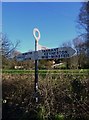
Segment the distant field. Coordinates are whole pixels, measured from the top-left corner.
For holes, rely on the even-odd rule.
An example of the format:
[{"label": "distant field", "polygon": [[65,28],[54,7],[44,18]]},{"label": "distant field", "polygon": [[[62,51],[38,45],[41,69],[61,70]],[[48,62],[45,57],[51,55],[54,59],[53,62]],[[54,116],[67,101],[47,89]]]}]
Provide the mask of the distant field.
[{"label": "distant field", "polygon": [[[38,73],[41,74],[48,74],[46,73],[55,74],[62,74],[60,73],[66,74],[70,74],[83,75],[89,75],[89,69],[83,69],[77,70],[78,69],[74,70],[39,70]],[[33,70],[2,70],[2,73],[6,73],[19,74],[34,74],[35,71]]]}]

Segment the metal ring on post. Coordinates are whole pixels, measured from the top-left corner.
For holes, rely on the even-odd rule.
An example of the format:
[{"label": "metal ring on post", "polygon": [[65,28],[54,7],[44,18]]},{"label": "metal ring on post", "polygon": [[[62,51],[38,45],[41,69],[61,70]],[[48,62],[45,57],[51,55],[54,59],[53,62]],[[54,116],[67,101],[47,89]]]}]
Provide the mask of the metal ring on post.
[{"label": "metal ring on post", "polygon": [[[40,38],[40,31],[36,28],[33,29],[33,34],[36,41],[38,42]],[[38,34],[38,36],[36,36],[36,31]]]}]

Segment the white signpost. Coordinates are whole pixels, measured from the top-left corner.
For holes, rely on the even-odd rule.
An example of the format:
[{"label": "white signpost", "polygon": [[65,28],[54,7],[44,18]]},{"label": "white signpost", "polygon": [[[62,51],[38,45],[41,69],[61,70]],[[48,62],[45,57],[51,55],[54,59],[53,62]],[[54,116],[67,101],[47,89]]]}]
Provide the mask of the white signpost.
[{"label": "white signpost", "polygon": [[16,58],[18,61],[29,60],[34,60],[49,59],[57,59],[64,58],[68,58],[72,57],[75,53],[75,50],[73,48],[69,47],[59,47],[61,48],[56,48],[44,50],[33,51],[29,52],[23,53],[17,56]]},{"label": "white signpost", "polygon": [[[33,33],[35,40],[35,51],[34,51],[23,53],[17,56],[16,58],[18,61],[31,60],[35,60],[35,98],[37,103],[38,101],[38,60],[45,59],[55,59],[68,58],[72,57],[75,53],[75,50],[73,48],[69,47],[63,47],[50,49],[42,50],[38,50],[38,42],[40,38],[40,31],[36,28],[34,28]],[[38,34],[38,36],[36,36],[36,31]]]}]

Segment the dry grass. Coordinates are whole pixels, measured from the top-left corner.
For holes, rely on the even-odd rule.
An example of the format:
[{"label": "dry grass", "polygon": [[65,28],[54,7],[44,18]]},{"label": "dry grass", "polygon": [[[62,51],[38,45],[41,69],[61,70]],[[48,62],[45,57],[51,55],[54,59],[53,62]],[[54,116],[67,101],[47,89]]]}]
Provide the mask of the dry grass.
[{"label": "dry grass", "polygon": [[45,75],[39,75],[39,92],[38,90],[39,102],[37,103],[35,103],[34,96],[35,98],[34,89],[34,78],[35,80],[33,73],[32,75],[26,74],[4,74],[2,75],[3,81],[3,120],[48,120],[73,120],[79,119],[82,120],[88,120],[89,118],[89,76],[81,75],[83,76],[67,75],[66,75],[62,73],[59,75],[57,75],[48,73]]}]

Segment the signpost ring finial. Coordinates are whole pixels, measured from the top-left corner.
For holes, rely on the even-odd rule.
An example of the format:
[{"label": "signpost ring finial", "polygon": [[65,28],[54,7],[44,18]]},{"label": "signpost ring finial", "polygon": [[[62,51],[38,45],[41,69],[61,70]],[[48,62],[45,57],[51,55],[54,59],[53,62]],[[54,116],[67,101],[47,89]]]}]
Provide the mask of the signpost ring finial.
[{"label": "signpost ring finial", "polygon": [[[33,34],[36,41],[38,42],[40,38],[40,31],[36,28],[33,29]],[[36,31],[38,34],[38,36],[36,36]]]}]

